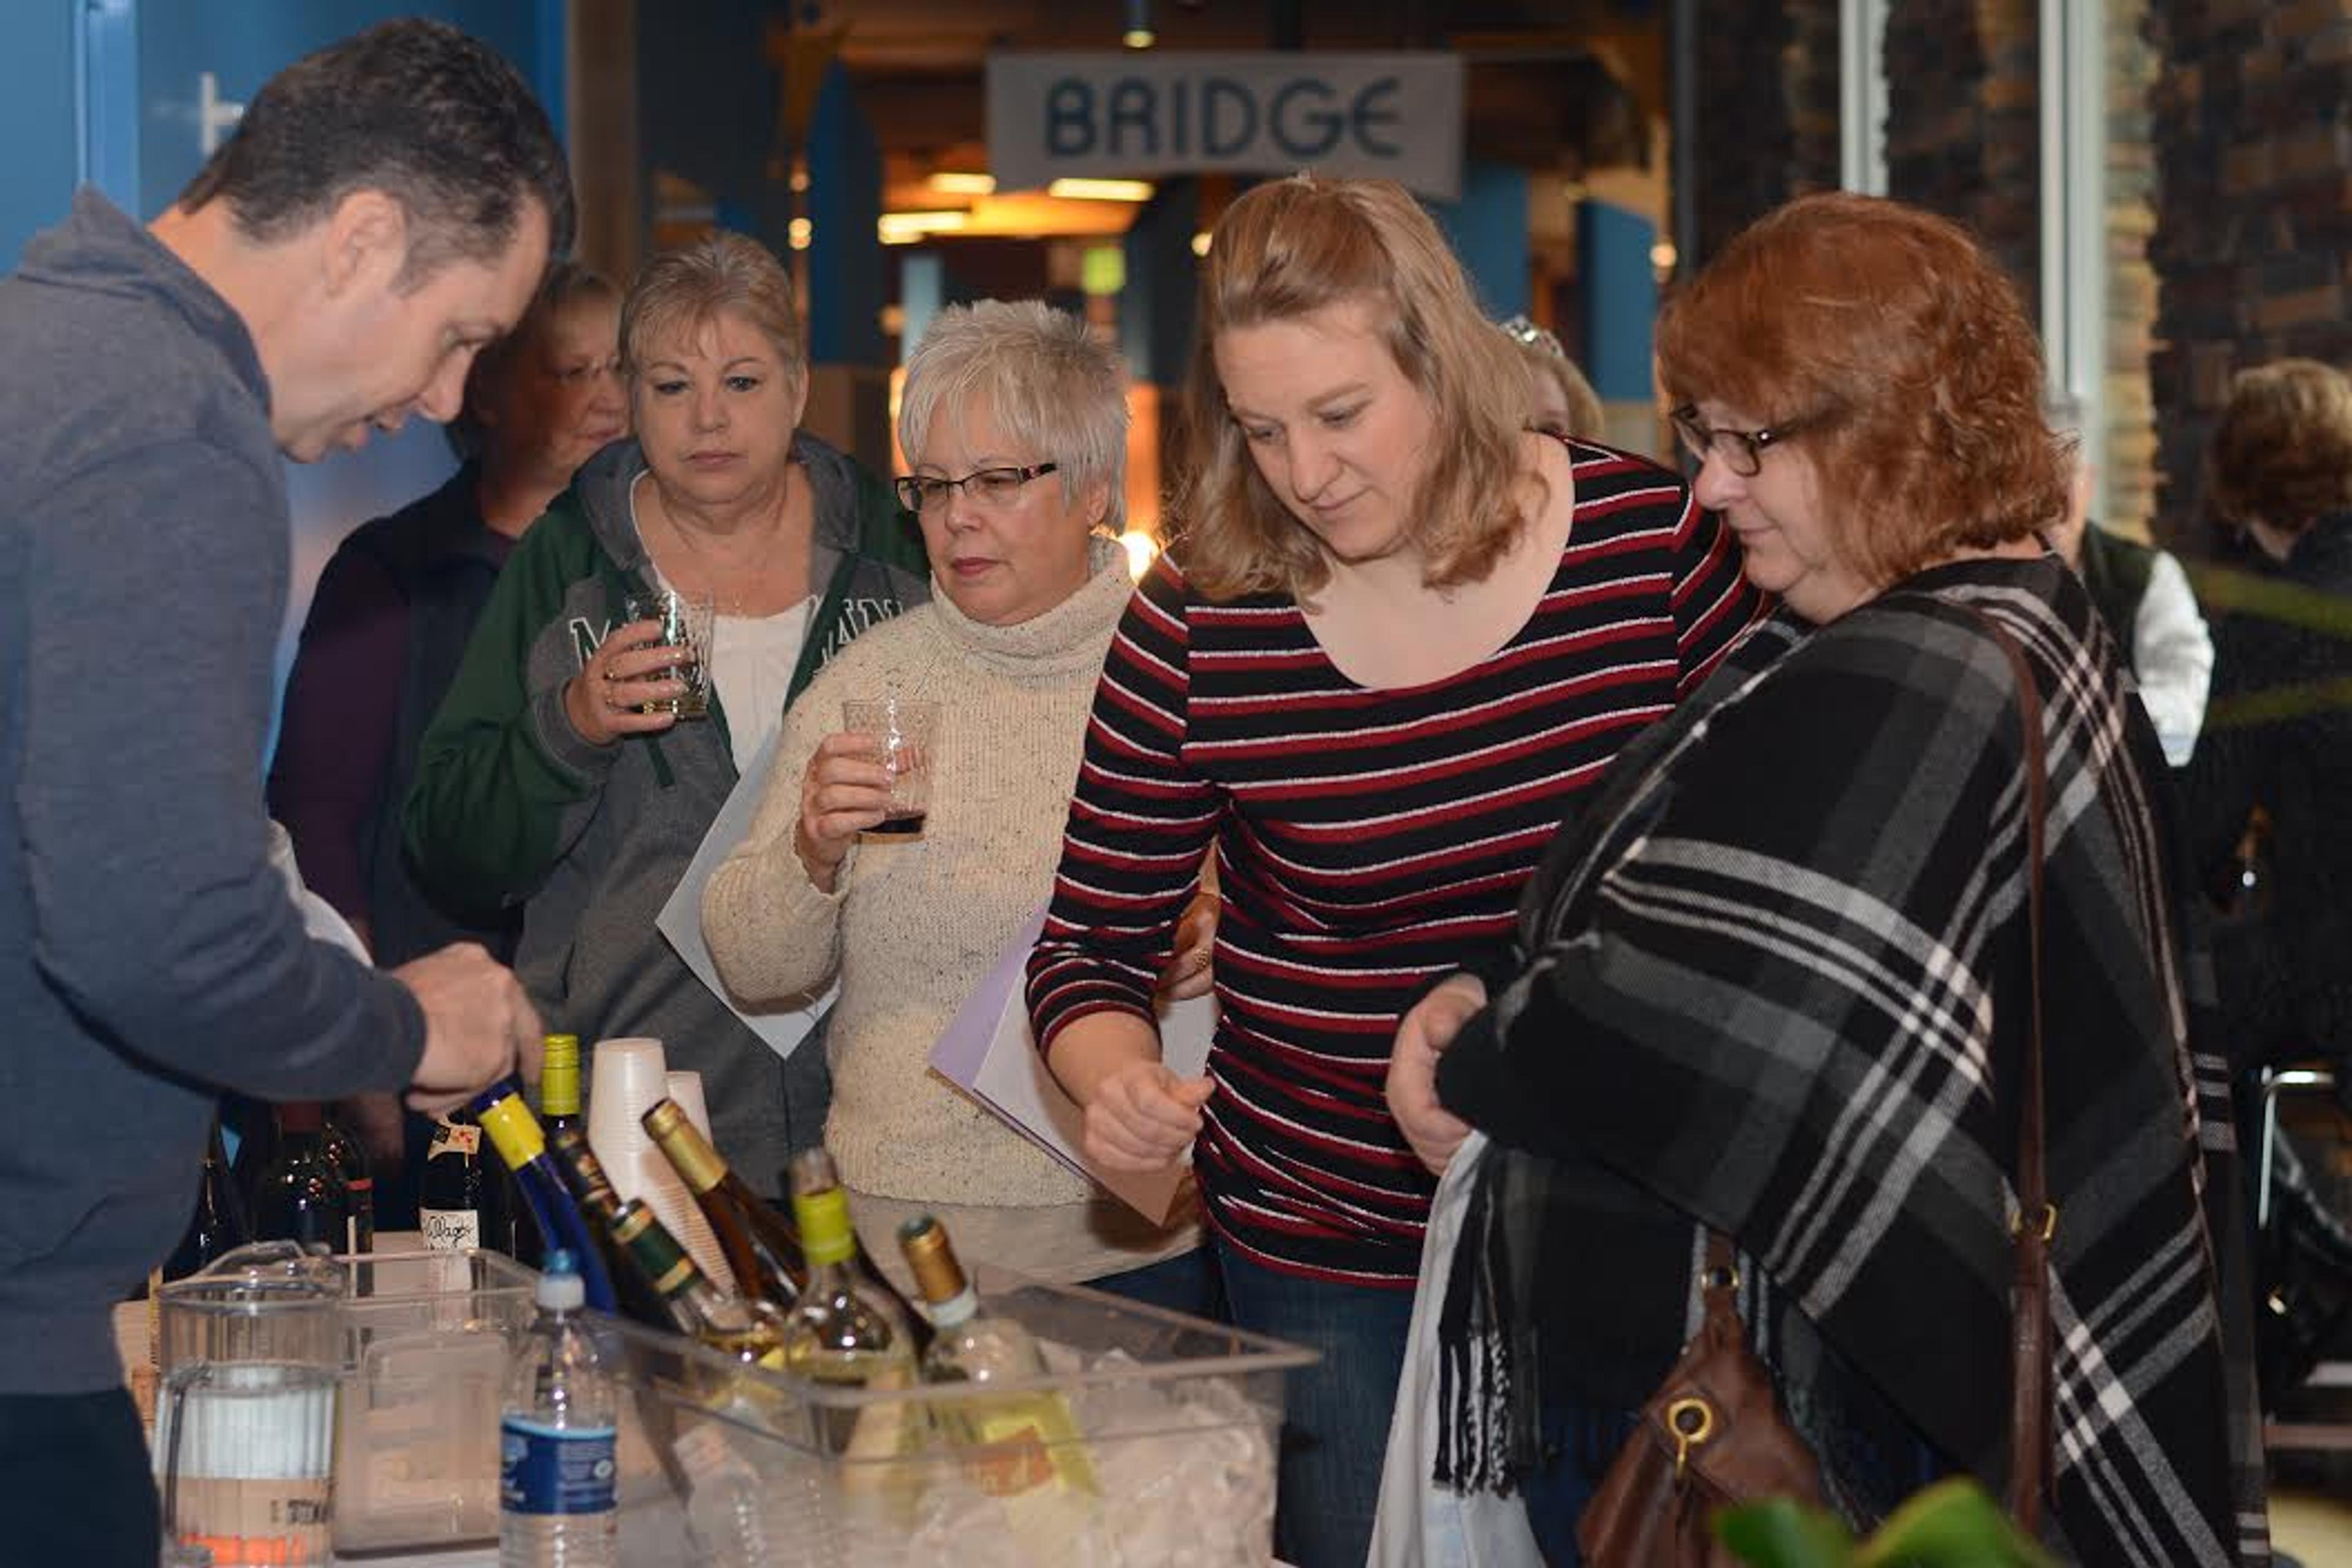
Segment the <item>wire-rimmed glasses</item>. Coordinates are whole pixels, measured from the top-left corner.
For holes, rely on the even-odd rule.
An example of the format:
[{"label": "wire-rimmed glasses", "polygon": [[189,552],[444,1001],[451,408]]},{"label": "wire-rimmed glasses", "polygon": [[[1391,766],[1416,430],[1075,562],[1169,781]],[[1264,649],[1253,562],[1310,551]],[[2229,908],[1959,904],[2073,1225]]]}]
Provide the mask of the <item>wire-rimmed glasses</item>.
[{"label": "wire-rimmed glasses", "polygon": [[899,476],[893,482],[901,504],[910,511],[926,512],[944,504],[950,492],[960,489],[980,504],[992,507],[1009,504],[1028,482],[1058,470],[1058,463],[1047,462],[1029,466],[987,468],[956,479],[921,475]]}]

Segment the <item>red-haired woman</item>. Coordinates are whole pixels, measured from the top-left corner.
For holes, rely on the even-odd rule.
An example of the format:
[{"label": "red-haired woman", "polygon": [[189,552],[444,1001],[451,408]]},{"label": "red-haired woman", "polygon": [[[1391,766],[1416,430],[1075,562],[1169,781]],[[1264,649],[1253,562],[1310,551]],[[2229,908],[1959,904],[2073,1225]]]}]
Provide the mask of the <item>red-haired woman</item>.
[{"label": "red-haired woman", "polygon": [[1401,1122],[1432,1167],[1445,1167],[1417,1319],[1434,1363],[1402,1393],[1383,1547],[1502,1512],[1566,1563],[1577,1513],[1679,1350],[1705,1227],[1727,1234],[1747,1259],[1744,1314],[1842,1509],[1866,1521],[1938,1473],[1968,1470],[1998,1489],[2008,1473],[2011,1250],[2019,1082],[2032,1014],[2025,733],[2017,679],[1988,616],[2021,647],[2040,704],[2049,792],[2042,974],[2057,1440],[2051,1541],[2070,1560],[2169,1565],[2237,1563],[2267,1552],[2234,1293],[2215,1261],[2232,1243],[2226,1071],[2191,1049],[2175,875],[2156,816],[2165,759],[2086,593],[2038,537],[2064,512],[2066,469],[2042,418],[2037,341],[2006,279],[1959,228],[1894,203],[1838,195],[1793,203],[1744,233],[1666,308],[1659,362],[1703,504],[1721,511],[1783,612],[1735,649],[1704,689],[1622,755],[1599,798],[1552,849],[1523,910],[1516,971],[1444,982],[1402,1026],[1388,1091]]}]

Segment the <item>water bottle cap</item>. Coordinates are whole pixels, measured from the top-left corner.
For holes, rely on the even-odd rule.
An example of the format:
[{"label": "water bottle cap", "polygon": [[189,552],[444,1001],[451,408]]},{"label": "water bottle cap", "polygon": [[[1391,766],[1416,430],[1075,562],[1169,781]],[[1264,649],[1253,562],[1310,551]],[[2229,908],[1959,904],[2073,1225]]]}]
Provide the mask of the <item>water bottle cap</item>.
[{"label": "water bottle cap", "polygon": [[585,1304],[584,1286],[570,1250],[559,1247],[550,1251],[543,1259],[543,1269],[535,1294],[536,1304],[544,1309],[562,1310],[578,1310]]}]

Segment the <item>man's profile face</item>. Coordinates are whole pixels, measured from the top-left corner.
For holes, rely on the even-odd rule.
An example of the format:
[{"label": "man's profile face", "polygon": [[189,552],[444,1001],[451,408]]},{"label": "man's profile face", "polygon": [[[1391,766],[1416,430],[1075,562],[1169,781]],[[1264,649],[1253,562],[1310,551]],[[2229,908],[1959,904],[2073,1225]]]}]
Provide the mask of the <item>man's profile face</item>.
[{"label": "man's profile face", "polygon": [[398,265],[379,266],[342,295],[315,325],[310,352],[271,384],[273,431],[282,450],[297,461],[314,462],[335,449],[358,449],[373,429],[398,430],[413,412],[444,424],[459,411],[467,374],[477,353],[520,321],[548,264],[548,224],[544,209],[530,202],[505,252],[488,262],[454,257],[419,280],[401,278]]}]

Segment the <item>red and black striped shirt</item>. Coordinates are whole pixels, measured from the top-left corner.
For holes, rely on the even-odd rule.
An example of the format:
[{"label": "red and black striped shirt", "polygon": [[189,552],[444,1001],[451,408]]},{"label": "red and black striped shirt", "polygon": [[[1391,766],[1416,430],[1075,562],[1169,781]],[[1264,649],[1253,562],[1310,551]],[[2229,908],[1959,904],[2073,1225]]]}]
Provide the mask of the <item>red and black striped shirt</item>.
[{"label": "red and black striped shirt", "polygon": [[1730,537],[1675,476],[1640,458],[1571,442],[1577,499],[1568,541],[1550,586],[1525,625],[1498,651],[1449,678],[1408,689],[1366,689],[1336,669],[1293,599],[1276,594],[1212,604],[1163,560],[1138,591],[1111,647],[1095,702],[1052,905],[1028,969],[1028,1001],[1042,1043],[1075,1018],[1107,1008],[1150,1016],[1151,989],[1213,837],[1223,900],[1214,964],[1222,1016],[1208,1068],[1216,1084],[1194,1156],[1210,1216],[1227,1238],[1273,1268],[1332,1280],[1411,1288],[1433,1187],[1384,1106],[1382,1081],[1399,1016],[1430,980],[1509,940],[1519,893],[1555,830],[1622,746],[1696,685],[1760,608]]}]

